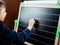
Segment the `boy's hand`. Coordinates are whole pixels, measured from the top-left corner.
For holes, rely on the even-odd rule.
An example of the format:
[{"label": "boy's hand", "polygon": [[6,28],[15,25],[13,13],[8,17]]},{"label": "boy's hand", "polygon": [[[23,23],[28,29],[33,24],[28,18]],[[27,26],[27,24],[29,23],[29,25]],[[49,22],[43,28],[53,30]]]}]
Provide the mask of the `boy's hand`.
[{"label": "boy's hand", "polygon": [[28,27],[26,27],[30,30],[31,30],[35,22],[35,20],[34,19],[30,19],[29,22]]}]

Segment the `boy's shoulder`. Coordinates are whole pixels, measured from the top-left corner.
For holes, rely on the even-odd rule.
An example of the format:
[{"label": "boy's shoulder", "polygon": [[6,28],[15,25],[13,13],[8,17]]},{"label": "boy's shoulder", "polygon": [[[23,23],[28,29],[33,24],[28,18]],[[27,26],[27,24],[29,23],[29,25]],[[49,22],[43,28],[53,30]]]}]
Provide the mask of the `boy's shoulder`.
[{"label": "boy's shoulder", "polygon": [[4,26],[3,25],[3,22],[0,21],[0,27]]},{"label": "boy's shoulder", "polygon": [[2,20],[1,22],[0,20],[0,24],[3,24]]}]

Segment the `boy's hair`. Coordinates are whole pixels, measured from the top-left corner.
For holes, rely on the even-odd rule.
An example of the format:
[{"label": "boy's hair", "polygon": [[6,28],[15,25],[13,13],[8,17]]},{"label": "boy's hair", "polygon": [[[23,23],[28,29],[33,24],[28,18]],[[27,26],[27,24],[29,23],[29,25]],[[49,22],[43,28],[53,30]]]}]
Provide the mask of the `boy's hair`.
[{"label": "boy's hair", "polygon": [[5,2],[4,1],[0,1],[0,8],[3,4],[5,7]]}]

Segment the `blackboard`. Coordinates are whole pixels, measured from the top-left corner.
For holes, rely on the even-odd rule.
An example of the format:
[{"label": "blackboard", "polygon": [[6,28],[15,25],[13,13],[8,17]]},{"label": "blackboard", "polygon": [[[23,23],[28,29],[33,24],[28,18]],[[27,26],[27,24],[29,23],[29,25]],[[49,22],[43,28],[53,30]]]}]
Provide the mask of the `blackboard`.
[{"label": "blackboard", "polygon": [[[20,12],[19,10],[20,13],[21,11],[20,17],[18,17],[19,19],[19,24],[18,28],[19,32],[25,29],[26,28],[27,28],[29,20],[33,18],[34,19],[38,21],[38,23],[35,23],[35,27],[34,26],[32,30],[31,33],[32,31],[31,38],[28,40],[26,41],[29,42],[35,45],[39,44],[42,45],[54,45],[55,38],[58,24],[59,17],[60,11],[60,9],[56,8],[51,8],[37,7],[22,7]],[[37,25],[37,28],[34,28],[36,27]]]}]

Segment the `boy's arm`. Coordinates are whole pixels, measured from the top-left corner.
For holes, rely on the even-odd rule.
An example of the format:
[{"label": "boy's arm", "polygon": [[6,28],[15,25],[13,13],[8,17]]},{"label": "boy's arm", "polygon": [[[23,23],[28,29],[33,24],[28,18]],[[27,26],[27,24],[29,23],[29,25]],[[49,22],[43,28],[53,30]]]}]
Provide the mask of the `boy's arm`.
[{"label": "boy's arm", "polygon": [[[12,30],[11,30],[7,27],[5,26],[3,31],[5,32],[3,32],[5,36],[4,38],[7,40],[9,40],[9,42],[14,43],[18,44],[16,43],[19,42],[19,41],[23,43],[30,38],[31,33],[29,29],[28,28],[24,30],[21,32],[16,32]],[[5,38],[6,37],[8,38]]]},{"label": "boy's arm", "polygon": [[[9,39],[10,42],[15,42],[17,37],[19,41],[20,40],[20,42],[24,42],[23,43],[28,39],[29,39],[29,38],[31,34],[31,32],[30,32],[35,22],[34,19],[31,19],[29,22],[29,24],[27,28],[28,29],[26,29],[21,32],[16,32],[12,30],[11,30],[7,27],[5,25],[3,29],[4,33],[3,31],[4,35],[8,38],[6,39]],[[17,41],[17,42],[18,42],[18,41]]]},{"label": "boy's arm", "polygon": [[[6,36],[2,38],[5,38],[6,40],[9,40],[9,42],[11,42],[11,43],[16,43],[19,42],[19,41],[23,43],[30,38],[31,32],[30,29],[27,28],[27,29],[23,30],[22,32],[15,32],[16,31],[10,30],[8,27],[4,26],[4,28],[3,28],[3,33]],[[6,37],[6,38],[5,37]],[[17,39],[17,40],[16,40]]]}]

